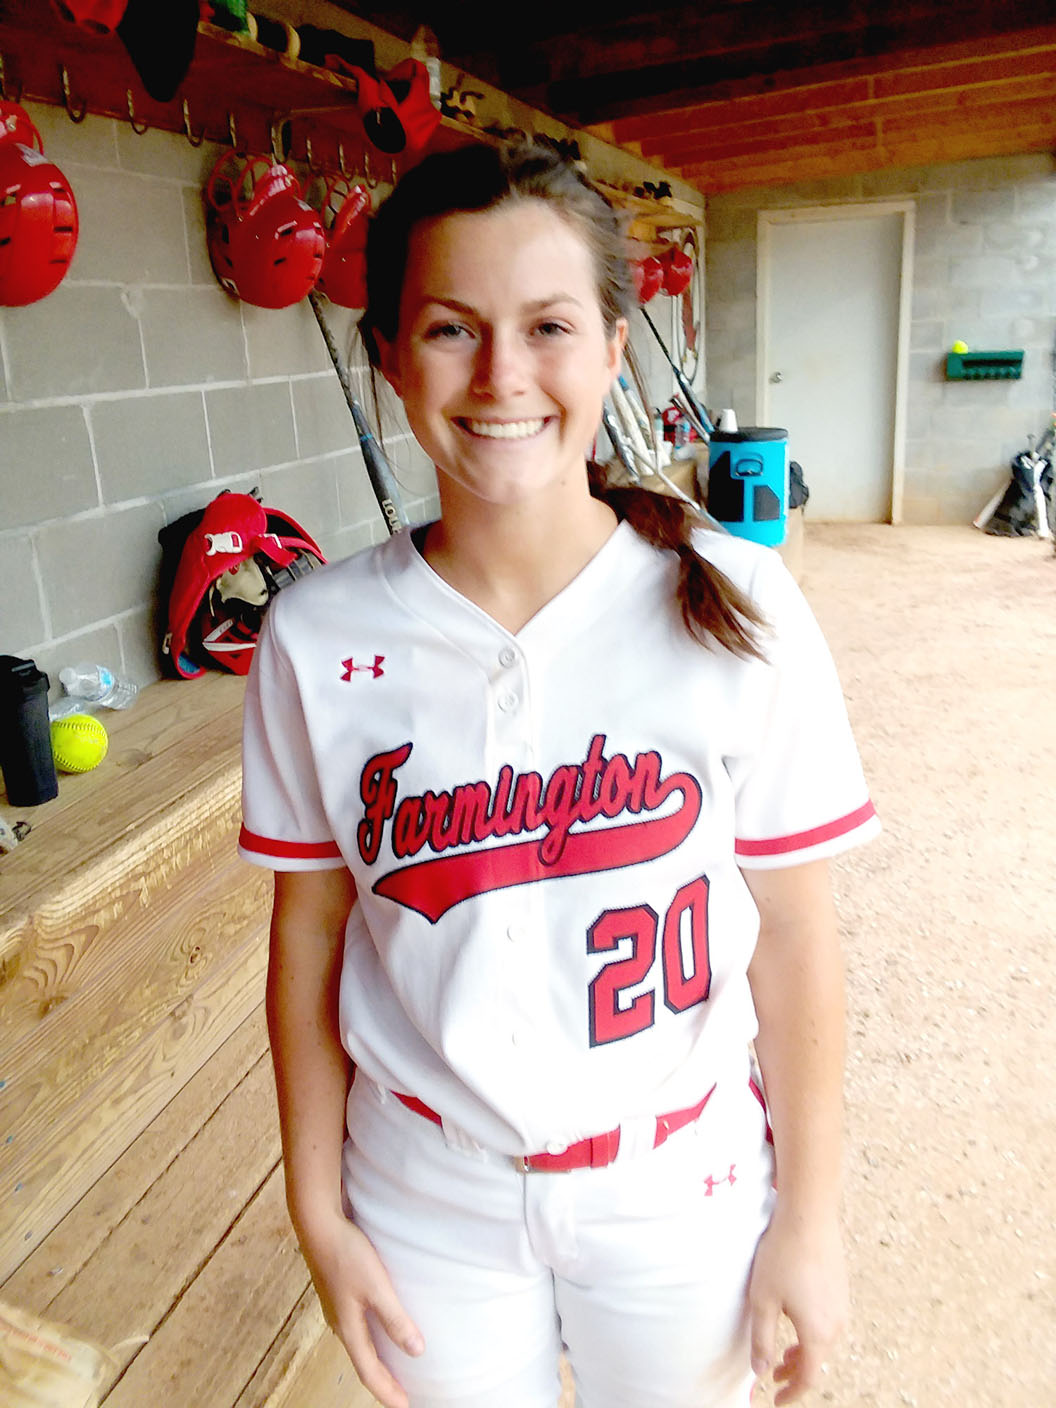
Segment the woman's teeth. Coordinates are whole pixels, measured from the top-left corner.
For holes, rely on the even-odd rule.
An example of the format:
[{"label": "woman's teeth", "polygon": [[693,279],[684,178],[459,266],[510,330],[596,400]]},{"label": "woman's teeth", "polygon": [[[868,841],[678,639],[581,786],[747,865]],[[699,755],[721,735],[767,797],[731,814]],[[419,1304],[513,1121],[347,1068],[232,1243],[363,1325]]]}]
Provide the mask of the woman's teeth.
[{"label": "woman's teeth", "polygon": [[530,437],[540,432],[546,422],[542,417],[538,419],[506,422],[464,420],[462,423],[471,434],[488,438],[505,439],[517,439]]}]

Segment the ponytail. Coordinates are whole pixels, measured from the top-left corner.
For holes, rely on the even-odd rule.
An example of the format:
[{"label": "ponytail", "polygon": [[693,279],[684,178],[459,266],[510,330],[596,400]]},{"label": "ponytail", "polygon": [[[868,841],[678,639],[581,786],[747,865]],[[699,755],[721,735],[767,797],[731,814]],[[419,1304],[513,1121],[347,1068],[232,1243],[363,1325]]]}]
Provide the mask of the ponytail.
[{"label": "ponytail", "polygon": [[743,658],[764,658],[757,637],[768,624],[752,600],[722,572],[697,552],[691,537],[699,522],[689,505],[677,498],[632,485],[612,485],[603,466],[593,462],[587,464],[591,495],[607,504],[621,521],[626,521],[648,544],[677,553],[680,568],[676,594],[684,623],[692,638],[704,646],[718,645]]}]

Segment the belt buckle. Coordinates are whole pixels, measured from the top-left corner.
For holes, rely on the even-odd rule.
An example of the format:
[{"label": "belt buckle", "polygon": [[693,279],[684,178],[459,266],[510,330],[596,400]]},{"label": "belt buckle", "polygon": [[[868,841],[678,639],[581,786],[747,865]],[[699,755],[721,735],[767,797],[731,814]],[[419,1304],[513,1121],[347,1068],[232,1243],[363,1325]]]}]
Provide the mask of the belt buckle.
[{"label": "belt buckle", "polygon": [[516,1170],[522,1174],[545,1173],[549,1175],[567,1173],[572,1171],[566,1168],[541,1168],[531,1163],[532,1156],[513,1156],[513,1163]]}]

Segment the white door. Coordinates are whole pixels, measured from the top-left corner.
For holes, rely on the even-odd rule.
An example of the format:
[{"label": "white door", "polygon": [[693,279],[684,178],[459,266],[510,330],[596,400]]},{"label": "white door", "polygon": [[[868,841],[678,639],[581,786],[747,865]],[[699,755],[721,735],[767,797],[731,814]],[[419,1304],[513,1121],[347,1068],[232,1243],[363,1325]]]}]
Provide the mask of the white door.
[{"label": "white door", "polygon": [[765,213],[760,224],[760,406],[764,424],[788,428],[790,458],[801,464],[810,496],[806,512],[814,521],[898,521],[896,483],[901,471],[901,416],[896,414],[905,346],[899,329],[906,325],[903,270],[910,238],[908,207],[867,207]]}]

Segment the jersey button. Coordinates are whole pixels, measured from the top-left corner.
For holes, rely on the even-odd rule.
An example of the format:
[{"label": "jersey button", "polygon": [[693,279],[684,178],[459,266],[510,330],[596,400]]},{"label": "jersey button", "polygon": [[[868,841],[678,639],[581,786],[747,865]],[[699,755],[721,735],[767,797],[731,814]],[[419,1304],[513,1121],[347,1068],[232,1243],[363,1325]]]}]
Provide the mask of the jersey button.
[{"label": "jersey button", "polygon": [[497,701],[499,709],[504,712],[510,712],[516,708],[518,703],[518,699],[516,695],[512,693],[507,693],[500,696]]},{"label": "jersey button", "polygon": [[516,662],[517,656],[513,648],[506,646],[500,652],[498,658],[500,665],[505,668],[509,668]]},{"label": "jersey button", "polygon": [[507,927],[506,936],[510,941],[516,942],[524,937],[524,927],[518,924],[512,923]]},{"label": "jersey button", "polygon": [[545,1146],[545,1153],[552,1155],[557,1155],[563,1153],[568,1146],[556,1140],[550,1140]]}]

